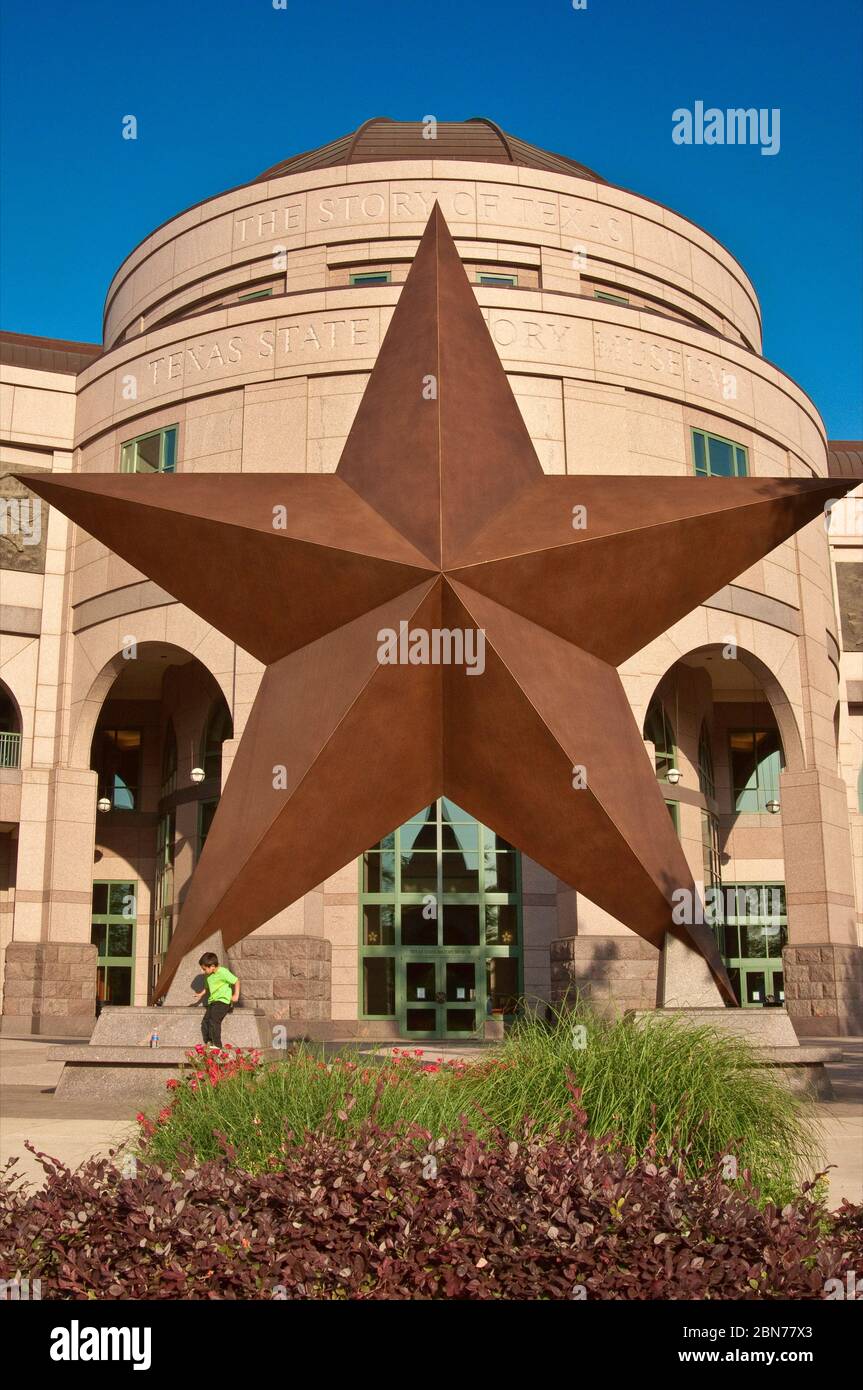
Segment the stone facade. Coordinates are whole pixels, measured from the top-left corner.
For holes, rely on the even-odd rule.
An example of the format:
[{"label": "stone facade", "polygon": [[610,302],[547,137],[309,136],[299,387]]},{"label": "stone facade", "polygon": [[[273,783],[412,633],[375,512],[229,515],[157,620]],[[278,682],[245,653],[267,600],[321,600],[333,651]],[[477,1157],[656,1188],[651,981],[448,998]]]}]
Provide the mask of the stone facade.
[{"label": "stone facade", "polygon": [[813,944],[795,944],[784,949],[786,1006],[799,1036],[822,1036],[848,1033],[863,1034],[863,952],[852,946]]},{"label": "stone facade", "polygon": [[233,945],[229,953],[231,968],[241,979],[241,1004],[264,1010],[271,1022],[297,1021],[323,1023],[331,1019],[331,964],[332,950],[330,941],[321,937],[302,936],[262,938],[253,935]]},{"label": "stone facade", "polygon": [[[433,158],[425,145],[417,158],[284,170],[214,197],[166,221],[129,253],[107,289],[102,347],[0,335],[0,472],[116,472],[127,441],[173,427],[179,471],[334,471],[430,208],[439,200],[545,471],[682,476],[693,472],[693,430],[740,445],[752,477],[825,477],[831,468],[824,424],[807,393],[761,355],[761,317],[755,288],[733,255],[706,231],[649,199],[578,173],[508,162]],[[261,682],[262,665],[52,508],[42,509],[38,553],[17,533],[0,552],[0,693],[16,755],[0,761],[0,946],[7,964],[2,1029],[54,1028],[63,994],[31,988],[12,967],[73,946],[89,960],[93,882],[134,883],[131,1003],[146,1004],[163,939],[179,913],[212,813]],[[724,881],[786,887],[789,989],[800,949],[830,950],[849,970],[863,943],[863,829],[857,784],[863,759],[863,658],[851,625],[838,621],[835,566],[860,564],[861,530],[846,507],[844,523],[806,527],[624,664],[620,675],[639,726],[657,697],[673,725],[681,782],[666,792],[693,875],[706,882],[705,817],[717,827],[716,856]],[[298,1025],[384,1037],[397,1024],[362,1020],[358,864],[351,863],[231,950],[250,1002]],[[531,1001],[559,999],[573,983],[617,1007],[651,1007],[658,961],[654,950],[540,866],[523,860],[522,989]],[[776,813],[737,806],[729,743],[747,727],[779,732],[784,756]],[[141,763],[134,807],[97,814],[96,742],[110,729],[140,731]],[[859,1015],[836,974],[835,1008],[822,1016],[840,1032],[859,1027]],[[230,718],[215,751],[205,751],[207,728],[222,705]],[[698,750],[706,727],[715,785],[701,786]],[[68,1018],[91,1019],[75,980],[68,976]],[[363,270],[389,270],[389,284],[351,284]],[[6,483],[0,495],[20,505],[22,488]],[[483,270],[518,283],[482,284]],[[794,989],[828,983],[801,977]]]},{"label": "stone facade", "polygon": [[592,936],[567,937],[553,942],[551,948],[551,1002],[555,1004],[574,1003],[575,997],[607,1016],[618,1016],[627,1011],[650,1009],[655,1006],[657,994],[658,953],[649,943],[629,933],[626,937]]},{"label": "stone facade", "polygon": [[36,1033],[61,1037],[90,1037],[95,1019],[95,985],[97,949],[89,943],[11,943],[6,947],[5,966],[5,1006],[6,1031],[18,1034]]}]

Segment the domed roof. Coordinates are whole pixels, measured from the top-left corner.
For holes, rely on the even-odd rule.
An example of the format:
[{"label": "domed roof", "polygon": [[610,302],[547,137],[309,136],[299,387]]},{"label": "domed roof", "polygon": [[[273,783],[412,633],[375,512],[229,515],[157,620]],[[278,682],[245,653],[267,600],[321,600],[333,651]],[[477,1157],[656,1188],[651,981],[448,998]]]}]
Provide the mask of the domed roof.
[{"label": "domed roof", "polygon": [[492,121],[483,117],[475,117],[463,122],[438,122],[435,140],[423,137],[427,127],[423,122],[403,122],[384,117],[375,117],[365,122],[353,132],[317,149],[293,156],[264,171],[254,182],[338,165],[397,160],[444,159],[507,164],[561,173],[605,183],[600,175],[568,157],[543,150],[503,131]]}]

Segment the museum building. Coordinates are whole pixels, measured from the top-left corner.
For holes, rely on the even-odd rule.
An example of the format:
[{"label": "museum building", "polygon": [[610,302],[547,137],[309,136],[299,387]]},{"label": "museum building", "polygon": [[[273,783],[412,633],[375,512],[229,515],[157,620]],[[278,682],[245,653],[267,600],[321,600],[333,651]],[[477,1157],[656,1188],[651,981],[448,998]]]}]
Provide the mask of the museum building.
[{"label": "museum building", "polygon": [[[14,479],[29,472],[333,472],[431,209],[439,202],[542,464],[547,473],[669,476],[863,479],[863,443],[828,441],[815,403],[761,353],[761,317],[754,287],[732,253],[685,217],[479,119],[438,125],[374,119],[323,148],[289,158],[249,182],[177,214],[130,252],[107,289],[101,345],[0,333],[0,939],[3,1032],[89,1036],[97,1004],[147,1003],[260,682],[263,665]],[[743,1006],[785,1001],[800,1036],[863,1032],[863,486],[625,662],[619,671],[696,882],[723,893],[716,936]],[[658,951],[452,802],[442,797],[229,950],[247,1002],[308,1036],[430,1038],[496,1036],[518,1009],[580,992],[609,1012],[655,1005]]]}]

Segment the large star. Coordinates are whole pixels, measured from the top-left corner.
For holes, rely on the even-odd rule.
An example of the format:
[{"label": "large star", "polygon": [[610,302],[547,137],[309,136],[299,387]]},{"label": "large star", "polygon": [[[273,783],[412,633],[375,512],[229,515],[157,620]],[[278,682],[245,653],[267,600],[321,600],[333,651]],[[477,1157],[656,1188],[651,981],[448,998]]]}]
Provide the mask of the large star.
[{"label": "large star", "polygon": [[[734,998],[710,929],[672,923],[673,893],[695,887],[616,667],[818,514],[844,487],[834,481],[545,475],[442,214],[434,207],[334,475],[303,473],[27,476],[27,485],[267,666],[155,990],[161,997],[185,954],[219,931],[227,947],[247,935],[443,793],[658,948],[669,930],[703,954],[727,999]],[[414,633],[459,632],[484,645],[484,665],[382,662],[382,633],[402,633],[402,651],[419,649]]]}]

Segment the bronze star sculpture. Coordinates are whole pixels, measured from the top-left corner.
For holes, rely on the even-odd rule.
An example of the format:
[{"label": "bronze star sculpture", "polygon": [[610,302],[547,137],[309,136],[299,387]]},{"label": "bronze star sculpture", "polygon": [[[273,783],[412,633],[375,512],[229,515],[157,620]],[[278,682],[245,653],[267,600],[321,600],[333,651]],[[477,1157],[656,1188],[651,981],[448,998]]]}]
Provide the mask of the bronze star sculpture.
[{"label": "bronze star sculpture", "polygon": [[[226,947],[246,936],[443,793],[658,948],[669,930],[703,955],[727,1000],[735,1000],[710,928],[672,924],[672,894],[694,884],[616,667],[809,521],[845,487],[835,481],[545,475],[442,214],[434,207],[334,475],[283,474],[27,476],[26,484],[267,666],[153,996],[162,997],[185,954],[220,930]],[[385,633],[484,633],[484,670],[461,664],[386,664],[379,657]]]}]

